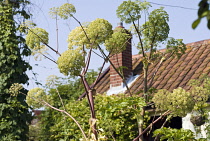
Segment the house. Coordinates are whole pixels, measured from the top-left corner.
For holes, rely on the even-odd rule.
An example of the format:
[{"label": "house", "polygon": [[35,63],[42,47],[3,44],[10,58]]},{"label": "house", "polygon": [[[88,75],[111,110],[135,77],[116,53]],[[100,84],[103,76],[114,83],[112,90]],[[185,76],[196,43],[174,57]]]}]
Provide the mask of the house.
[{"label": "house", "polygon": [[31,125],[36,125],[41,119],[41,115],[43,111],[44,110],[32,110],[33,114],[33,118],[31,122]]},{"label": "house", "polygon": [[[173,58],[169,56],[164,60],[162,64],[158,68],[158,63],[150,64],[148,73],[148,82],[151,83],[151,87],[158,89],[166,89],[170,91],[179,87],[185,88],[183,89],[188,90],[192,87],[188,86],[190,80],[194,79],[198,79],[202,74],[206,74],[210,77],[210,39],[186,44],[187,49],[185,54],[184,54],[179,58]],[[110,59],[115,67],[121,66],[125,66],[126,68],[123,73],[129,88],[130,88],[131,93],[135,94],[139,94],[143,89],[143,77],[142,66],[143,68],[142,59],[142,55],[132,55],[132,51],[131,40],[126,49],[122,52],[111,57]],[[98,79],[97,83],[93,86],[97,93],[101,94],[105,93],[109,95],[113,94],[122,93],[128,93],[126,89],[122,79],[116,72],[112,66],[111,66],[105,70]],[[190,115],[186,115],[188,116],[184,118],[177,118],[171,119],[176,121],[177,125],[169,125],[170,127],[190,129],[194,132],[194,128],[190,120]],[[154,73],[156,73],[155,78],[151,81]],[[121,25],[116,28],[123,28]],[[165,52],[165,49],[162,49],[161,52]],[[86,94],[84,93],[80,98],[81,98]]]},{"label": "house", "polygon": [[[186,53],[179,58],[173,58],[165,59],[165,60],[160,67],[157,72],[153,82],[152,87],[159,89],[166,89],[171,91],[176,88],[181,87],[187,90],[191,87],[187,85],[191,79],[198,79],[202,74],[206,74],[210,77],[210,38],[209,40],[205,40],[187,44],[186,45],[188,49],[187,49]],[[132,58],[132,68],[130,72],[134,77],[137,76],[130,86],[130,89],[132,93],[137,93],[141,90],[143,89],[143,84],[142,59],[142,55],[133,55]],[[118,86],[122,84],[122,80],[120,81],[119,82],[120,78],[115,78],[113,81],[113,74],[117,75],[113,69],[109,68],[101,75],[100,79],[95,86],[97,93],[105,93],[111,89],[109,88],[112,88]],[[149,77],[150,79],[155,70],[158,64],[154,64],[149,65]],[[130,61],[126,59],[125,59],[125,61]],[[122,62],[122,64],[127,64],[123,62]],[[123,58],[122,61],[124,61]]]}]

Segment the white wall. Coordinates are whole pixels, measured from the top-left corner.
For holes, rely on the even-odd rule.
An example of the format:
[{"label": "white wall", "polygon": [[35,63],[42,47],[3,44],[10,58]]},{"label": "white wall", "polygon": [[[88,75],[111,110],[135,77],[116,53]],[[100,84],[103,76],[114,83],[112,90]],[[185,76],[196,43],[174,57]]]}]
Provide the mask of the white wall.
[{"label": "white wall", "polygon": [[[194,126],[191,122],[190,119],[192,114],[188,113],[190,114],[187,114],[187,116],[183,118],[182,119],[182,128],[185,129],[190,129],[192,132],[197,133],[195,131],[195,127]],[[205,124],[200,126],[201,132],[196,135],[196,138],[206,138],[206,133],[205,128],[206,122]]]}]

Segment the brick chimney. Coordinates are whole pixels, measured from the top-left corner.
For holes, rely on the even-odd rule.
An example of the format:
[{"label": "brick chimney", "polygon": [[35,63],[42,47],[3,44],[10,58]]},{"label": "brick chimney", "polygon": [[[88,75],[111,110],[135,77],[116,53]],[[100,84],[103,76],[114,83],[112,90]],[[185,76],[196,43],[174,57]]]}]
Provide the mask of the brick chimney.
[{"label": "brick chimney", "polygon": [[[127,68],[123,68],[123,74],[126,81],[132,74],[132,53],[131,40],[130,38],[126,44],[126,50],[123,51],[123,52],[113,55],[110,59],[110,60],[116,68],[120,68],[118,67],[123,66]],[[122,87],[124,86],[122,78],[120,77],[111,65],[110,66],[110,88],[117,87],[121,86]],[[117,27],[114,29],[117,31],[116,29],[119,28],[124,28],[122,23],[119,23]],[[129,34],[131,33],[127,31]]]}]

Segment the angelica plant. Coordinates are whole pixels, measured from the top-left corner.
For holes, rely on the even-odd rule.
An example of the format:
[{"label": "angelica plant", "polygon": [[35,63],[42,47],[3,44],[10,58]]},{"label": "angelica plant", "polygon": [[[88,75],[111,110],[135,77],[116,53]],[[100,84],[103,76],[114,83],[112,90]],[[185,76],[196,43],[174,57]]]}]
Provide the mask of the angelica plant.
[{"label": "angelica plant", "polygon": [[[150,12],[148,8],[152,6],[147,2],[133,1],[129,0],[123,2],[117,9],[117,15],[121,21],[132,25],[133,30],[129,32],[122,28],[112,29],[112,25],[107,20],[98,18],[85,24],[83,24],[75,17],[76,9],[72,4],[65,4],[59,7],[52,8],[50,12],[51,16],[57,20],[59,18],[65,20],[71,18],[78,22],[78,26],[70,32],[67,40],[68,46],[62,54],[47,45],[48,41],[47,34],[44,30],[41,35],[35,34],[34,40],[31,40],[31,34],[27,34],[28,45],[34,49],[45,46],[56,52],[59,56],[56,62],[61,73],[68,76],[79,76],[84,87],[86,93],[90,111],[91,121],[97,121],[94,105],[94,100],[93,96],[95,91],[94,87],[96,82],[92,86],[87,82],[86,77],[92,55],[94,53],[101,57],[105,62],[109,62],[120,76],[124,80],[121,69],[126,69],[122,66],[118,68],[115,67],[110,60],[111,56],[125,50],[128,43],[131,39],[133,34],[138,40],[137,47],[142,55],[144,82],[144,87],[143,94],[145,103],[150,104],[151,100],[149,93],[150,93],[151,85],[159,68],[164,60],[170,57],[178,57],[185,52],[186,48],[181,39],[175,39],[169,36],[169,31],[170,29],[168,24],[169,20],[169,16],[163,7],[156,9]],[[189,101],[194,102],[189,93],[181,89],[176,89],[172,94],[163,90],[158,93],[153,100],[158,108],[159,109],[168,111],[162,116],[165,116],[170,113],[177,115],[185,115],[193,106],[188,104]],[[138,112],[137,118],[138,117],[139,136],[135,140],[141,137],[145,130],[143,132],[143,121],[145,113],[146,105]],[[150,64],[154,63],[158,61],[158,65],[150,79],[148,75],[148,69]],[[97,133],[96,122],[92,122],[90,125],[95,139],[97,139]],[[157,51],[162,44],[166,45],[166,51],[165,53]],[[179,99],[182,95],[184,97],[181,102],[177,102],[174,96],[179,94],[180,92]],[[157,101],[161,97],[166,99],[169,101]],[[188,110],[180,111],[179,112],[177,107],[181,108],[185,108]],[[172,95],[170,98],[163,95],[164,94]],[[175,101],[170,105],[169,100]],[[127,87],[131,97],[133,96]],[[42,35],[46,35],[42,40]],[[110,52],[106,54],[105,50]],[[95,52],[97,49],[99,53]]]}]

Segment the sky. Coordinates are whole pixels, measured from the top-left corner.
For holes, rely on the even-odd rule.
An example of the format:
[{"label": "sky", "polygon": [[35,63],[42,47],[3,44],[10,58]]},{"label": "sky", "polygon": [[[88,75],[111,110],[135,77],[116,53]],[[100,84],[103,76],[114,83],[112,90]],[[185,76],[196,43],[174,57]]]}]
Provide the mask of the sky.
[{"label": "sky", "polygon": [[[37,27],[44,28],[49,34],[49,45],[55,48],[57,47],[56,36],[56,23],[54,19],[51,19],[48,13],[50,8],[54,7],[58,7],[63,4],[68,2],[72,4],[76,7],[76,12],[75,16],[81,23],[93,21],[97,18],[102,18],[108,20],[112,25],[114,29],[120,21],[116,15],[116,10],[119,5],[124,1],[122,0],[31,0],[32,4],[30,7],[30,10],[33,15],[31,19],[33,22],[37,24]],[[183,43],[189,43],[207,39],[210,39],[210,30],[207,29],[206,23],[207,23],[205,18],[194,31],[191,26],[193,21],[197,19],[197,12],[199,0],[150,0],[147,2],[151,2],[152,8],[150,9],[156,9],[162,6],[166,10],[169,15],[169,22],[170,30],[169,37],[173,37],[177,39],[183,39]],[[30,79],[28,89],[36,87],[34,73],[38,74],[36,77],[37,81],[43,84],[45,84],[46,77],[50,75],[55,75],[63,77],[66,76],[61,75],[58,69],[56,64],[44,58],[42,61],[35,61],[32,56],[26,60],[33,66],[33,72],[29,70],[28,74]],[[65,20],[58,20],[58,27],[59,51],[60,53],[64,52],[67,48],[67,42],[66,42],[68,35],[75,27],[80,26],[73,19]],[[102,60],[95,55],[93,55],[92,63],[90,64],[90,68],[97,70],[102,64]],[[57,60],[58,56],[53,52],[49,52],[54,59]],[[138,50],[133,47],[133,55],[138,54]],[[123,24],[125,28],[129,28],[130,25]]]}]

